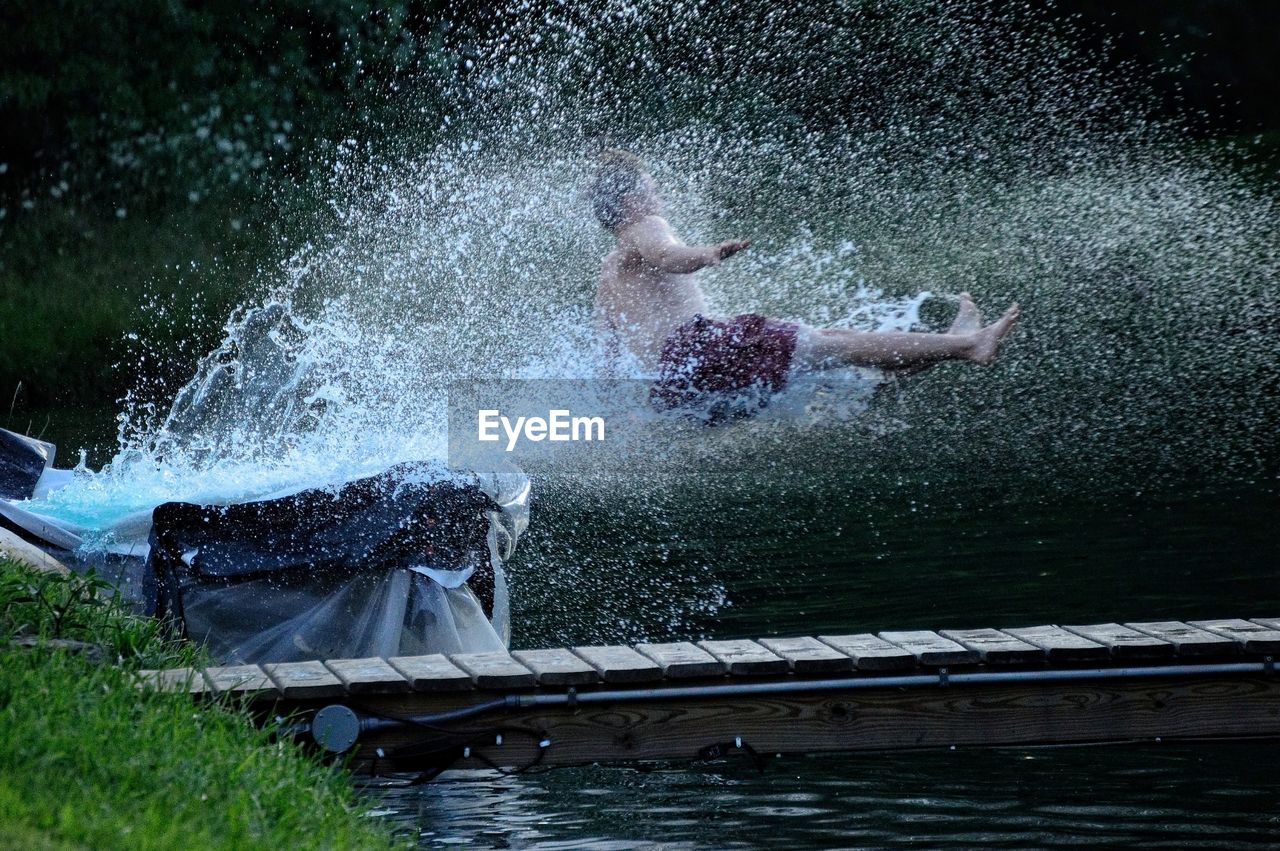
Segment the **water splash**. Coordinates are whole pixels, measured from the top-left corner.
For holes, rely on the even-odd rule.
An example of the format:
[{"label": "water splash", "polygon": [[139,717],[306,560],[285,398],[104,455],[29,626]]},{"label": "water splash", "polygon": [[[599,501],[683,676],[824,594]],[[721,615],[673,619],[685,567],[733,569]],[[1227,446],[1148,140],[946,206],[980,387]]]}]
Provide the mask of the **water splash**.
[{"label": "water splash", "polygon": [[[82,477],[51,509],[92,514],[166,501],[247,498],[355,476],[444,451],[444,386],[456,377],[592,377],[602,359],[587,322],[595,276],[609,243],[580,199],[593,151],[606,142],[630,146],[649,159],[676,225],[689,241],[751,236],[756,245],[702,280],[719,312],[759,311],[826,325],[868,328],[917,324],[921,290],[947,297],[969,289],[991,310],[1019,298],[1026,318],[1001,367],[986,371],[943,367],[881,403],[860,423],[748,424],[711,436],[688,435],[660,469],[650,458],[625,459],[604,470],[543,471],[534,488],[543,496],[525,585],[552,638],[617,633],[616,618],[633,614],[630,636],[678,633],[687,613],[721,604],[713,550],[686,562],[680,577],[663,572],[664,549],[696,529],[741,523],[747,506],[800,497],[860,504],[903,487],[903,472],[937,483],[974,476],[974,464],[1015,471],[1030,491],[1155,487],[1184,478],[1193,457],[1209,478],[1273,480],[1276,460],[1269,449],[1280,363],[1274,340],[1280,253],[1274,200],[1168,127],[1149,122],[1140,79],[1103,76],[1099,59],[1071,48],[1071,24],[1036,23],[1030,11],[980,2],[753,4],[608,2],[587,6],[515,4],[459,30],[470,60],[446,89],[394,91],[403,119],[375,140],[345,141],[309,186],[316,206],[292,226],[304,244],[260,282],[264,298],[229,321],[225,338],[163,416],[136,406],[123,414],[121,452],[100,475]],[[558,604],[535,588],[587,590],[598,611]]]}]

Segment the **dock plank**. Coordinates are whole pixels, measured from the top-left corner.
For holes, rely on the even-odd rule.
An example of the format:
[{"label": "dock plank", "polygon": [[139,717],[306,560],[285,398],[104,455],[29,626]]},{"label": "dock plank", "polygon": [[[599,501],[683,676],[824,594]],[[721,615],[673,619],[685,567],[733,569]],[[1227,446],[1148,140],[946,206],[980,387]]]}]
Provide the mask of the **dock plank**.
[{"label": "dock plank", "polygon": [[1147,634],[1116,623],[1103,623],[1088,625],[1064,625],[1064,629],[1107,647],[1113,657],[1117,659],[1136,658],[1167,658],[1175,655],[1176,649],[1174,645]]},{"label": "dock plank", "polygon": [[916,667],[916,659],[914,655],[900,647],[870,633],[839,635],[818,635],[818,640],[851,658],[858,670],[873,671],[908,670]]},{"label": "dock plank", "polygon": [[200,695],[210,691],[210,687],[199,670],[191,668],[179,668],[177,669],[149,670],[140,670],[137,674],[139,685],[152,688],[164,692],[179,692]]},{"label": "dock plank", "polygon": [[1001,631],[1043,650],[1051,662],[1086,661],[1096,661],[1108,659],[1111,654],[1110,649],[1104,645],[1055,625],[1044,626],[1005,628]]},{"label": "dock plank", "polygon": [[206,679],[210,684],[214,693],[219,696],[226,695],[256,696],[279,695],[279,690],[258,665],[245,665],[223,666],[206,668],[204,672]]},{"label": "dock plank", "polygon": [[408,680],[415,691],[422,692],[455,691],[472,689],[475,685],[470,675],[456,666],[444,654],[428,654],[424,655],[387,658],[388,664],[395,669]]},{"label": "dock plank", "polygon": [[[488,727],[530,732],[529,736],[482,737],[460,766],[552,764],[689,757],[710,741],[748,741],[762,754],[958,745],[1055,744],[1161,738],[1280,737],[1280,719],[1275,710],[1280,683],[1270,665],[1195,665],[1245,651],[1255,660],[1280,648],[1280,619],[1227,619],[929,631],[893,631],[880,634],[780,638],[524,650],[496,653],[353,659],[139,671],[136,686],[194,693],[261,695],[276,706],[258,716],[306,715],[336,697],[345,701],[374,717],[468,719],[473,705],[487,713],[481,727],[468,721],[456,728],[460,736]],[[353,764],[377,771],[414,769],[415,749],[404,749],[403,765],[395,755],[404,744],[422,744],[422,725],[364,725]],[[568,702],[494,701],[459,689],[564,686],[601,680],[622,684],[603,693],[589,687]],[[956,688],[938,689],[939,677],[849,676],[850,671],[920,670],[915,666],[964,665],[983,657],[991,665]],[[737,673],[776,673],[780,679],[758,681],[762,689],[722,677],[738,665]],[[999,674],[996,666],[1014,661],[1038,665],[1029,676]],[[1162,657],[1150,672],[1105,660]],[[1059,671],[1041,669],[1034,659],[1080,662],[1106,671],[1062,665]],[[660,679],[669,675],[660,700],[642,684]]]},{"label": "dock plank", "polygon": [[664,676],[670,679],[722,676],[729,670],[727,665],[690,641],[663,643],[643,643],[635,645],[635,650],[659,665]]},{"label": "dock plank", "polygon": [[911,631],[891,631],[878,633],[881,638],[906,650],[914,656],[920,665],[933,667],[975,664],[981,660],[978,652],[967,648],[952,640],[944,637],[935,632],[926,630],[913,630]]},{"label": "dock plank", "polygon": [[789,671],[788,661],[751,639],[738,639],[736,640],[706,640],[698,642],[699,646],[728,667],[731,676],[755,676],[784,674]]},{"label": "dock plank", "polygon": [[1179,621],[1161,621],[1159,622],[1134,622],[1124,624],[1131,628],[1173,644],[1179,656],[1222,655],[1235,653],[1240,650],[1235,641]]},{"label": "dock plank", "polygon": [[1043,661],[1047,656],[1042,649],[998,630],[989,628],[982,629],[940,630],[939,634],[979,654],[982,661],[990,665],[1023,664]]},{"label": "dock plank", "polygon": [[616,683],[647,682],[661,680],[663,675],[661,667],[655,662],[630,647],[620,646],[577,646],[572,648],[572,652],[581,658],[595,669],[605,682]]},{"label": "dock plank", "polygon": [[784,637],[782,638],[762,638],[758,642],[770,651],[786,660],[791,670],[799,675],[847,672],[853,670],[855,662],[851,657],[812,637]]},{"label": "dock plank", "polygon": [[1189,622],[1191,625],[1225,637],[1235,641],[1244,652],[1253,653],[1272,653],[1280,651],[1280,627],[1268,627],[1242,619],[1237,618]]},{"label": "dock plank", "polygon": [[352,695],[371,694],[389,694],[406,693],[412,690],[411,684],[406,678],[383,659],[378,657],[328,660],[323,663],[343,684],[347,692]]},{"label": "dock plank", "polygon": [[507,652],[451,653],[448,658],[451,662],[471,676],[477,688],[522,688],[535,686],[537,681],[536,675],[526,667],[518,662]]},{"label": "dock plank", "polygon": [[262,668],[279,690],[282,696],[289,699],[301,699],[339,697],[344,695],[346,691],[341,681],[319,661],[308,661],[291,663],[265,663]]},{"label": "dock plank", "polygon": [[512,657],[535,673],[539,685],[554,686],[562,686],[594,683],[600,681],[600,674],[589,664],[565,648],[517,650],[511,653]]}]

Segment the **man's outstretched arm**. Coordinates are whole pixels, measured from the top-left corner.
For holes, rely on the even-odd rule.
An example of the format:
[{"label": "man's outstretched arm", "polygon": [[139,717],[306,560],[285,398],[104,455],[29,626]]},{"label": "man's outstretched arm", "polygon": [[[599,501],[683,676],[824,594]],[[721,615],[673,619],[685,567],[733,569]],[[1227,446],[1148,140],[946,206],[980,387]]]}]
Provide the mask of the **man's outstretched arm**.
[{"label": "man's outstretched arm", "polygon": [[621,236],[650,264],[664,272],[676,274],[692,273],[709,266],[719,265],[721,260],[749,246],[750,242],[746,240],[728,240],[712,246],[687,246],[677,238],[665,220],[658,216],[649,216],[629,226]]}]

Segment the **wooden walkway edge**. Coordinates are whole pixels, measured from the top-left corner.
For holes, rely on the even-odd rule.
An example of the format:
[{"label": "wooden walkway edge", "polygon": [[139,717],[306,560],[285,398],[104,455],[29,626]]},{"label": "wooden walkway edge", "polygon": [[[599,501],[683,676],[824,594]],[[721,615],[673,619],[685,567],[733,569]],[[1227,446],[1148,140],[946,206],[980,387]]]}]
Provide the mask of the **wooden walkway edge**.
[{"label": "wooden walkway edge", "polygon": [[1182,621],[905,632],[604,647],[579,647],[476,654],[336,660],[142,672],[139,684],[208,698],[237,697],[249,702],[265,717],[289,714],[334,751],[354,744],[353,768],[369,771],[405,770],[453,764],[458,766],[560,764],[716,756],[738,749],[760,755],[913,748],[1280,736],[1280,684],[1271,655],[1280,651],[1280,618]]}]

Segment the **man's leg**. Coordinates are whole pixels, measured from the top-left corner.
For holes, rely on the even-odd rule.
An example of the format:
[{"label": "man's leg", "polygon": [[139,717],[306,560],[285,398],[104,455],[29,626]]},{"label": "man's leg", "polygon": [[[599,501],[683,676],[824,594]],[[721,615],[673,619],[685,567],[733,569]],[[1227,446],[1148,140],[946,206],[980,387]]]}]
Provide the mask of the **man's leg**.
[{"label": "man's leg", "polygon": [[943,334],[900,332],[861,332],[842,329],[811,329],[808,334],[808,344],[796,354],[806,369],[820,369],[840,365],[868,366],[892,369],[914,369],[949,360],[965,360],[985,365],[993,361],[1002,339],[1012,327],[1019,314],[1018,305],[1013,305],[996,321],[971,333]]},{"label": "man's leg", "polygon": [[[972,298],[971,294],[966,291],[961,293],[959,297],[959,307],[955,318],[945,333],[952,335],[963,335],[977,333],[982,327],[982,315]],[[938,364],[931,363],[893,369],[888,371],[895,377],[906,377],[924,372]]]}]

